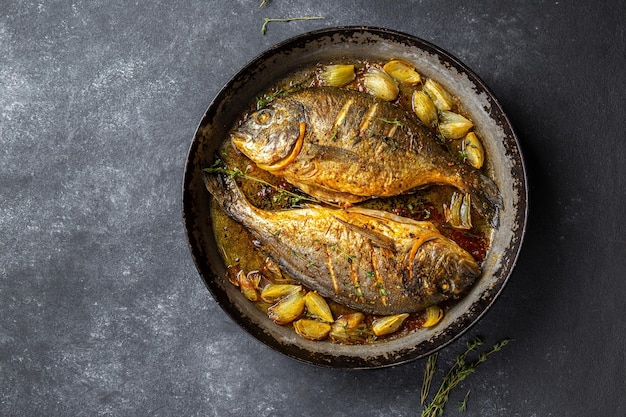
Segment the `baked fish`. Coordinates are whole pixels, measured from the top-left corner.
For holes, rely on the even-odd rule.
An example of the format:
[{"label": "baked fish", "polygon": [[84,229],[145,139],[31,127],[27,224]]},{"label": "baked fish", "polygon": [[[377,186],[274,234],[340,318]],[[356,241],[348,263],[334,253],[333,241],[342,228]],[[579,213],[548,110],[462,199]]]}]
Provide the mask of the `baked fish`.
[{"label": "baked fish", "polygon": [[205,185],[226,214],[241,224],[260,242],[262,250],[279,264],[292,277],[325,297],[361,312],[384,315],[419,311],[447,299],[456,298],[472,285],[481,272],[480,267],[471,255],[451,240],[441,235],[429,221],[417,221],[380,211],[355,207],[347,209],[329,208],[317,205],[294,209],[275,211],[262,210],[249,203],[232,178],[226,175],[204,174]]},{"label": "baked fish", "polygon": [[314,87],[300,90],[276,99],[267,106],[249,115],[231,134],[232,144],[261,168],[269,171],[320,200],[347,206],[372,198],[393,196],[411,192],[430,185],[443,184],[454,186],[462,192],[471,194],[471,201],[479,213],[495,228],[498,224],[498,212],[503,207],[502,198],[495,183],[480,171],[455,159],[413,115],[392,104],[354,90],[326,87]]}]

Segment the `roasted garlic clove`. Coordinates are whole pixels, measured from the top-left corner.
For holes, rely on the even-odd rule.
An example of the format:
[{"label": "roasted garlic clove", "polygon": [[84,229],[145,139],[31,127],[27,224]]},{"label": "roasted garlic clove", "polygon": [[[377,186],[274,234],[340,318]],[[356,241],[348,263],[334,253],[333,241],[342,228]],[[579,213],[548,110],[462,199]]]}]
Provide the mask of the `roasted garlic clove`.
[{"label": "roasted garlic clove", "polygon": [[270,283],[263,288],[260,295],[263,300],[267,302],[272,303],[277,301],[293,292],[302,290],[302,286],[293,284],[278,284]]},{"label": "roasted garlic clove", "polygon": [[305,305],[304,303],[304,299],[306,292],[302,287],[300,290],[293,291],[268,308],[268,315],[271,320],[278,324],[283,325],[288,324],[299,318],[304,312]]},{"label": "roasted garlic clove", "polygon": [[435,305],[427,308],[425,314],[426,316],[426,320],[422,327],[432,327],[440,322],[444,315],[443,310],[439,307]]},{"label": "roasted garlic clove", "polygon": [[349,65],[335,64],[333,65],[328,65],[323,68],[319,76],[323,84],[327,86],[342,87],[348,84],[355,79],[356,76],[354,68],[354,65]]},{"label": "roasted garlic clove", "polygon": [[308,319],[301,319],[293,322],[294,329],[298,334],[305,338],[312,340],[322,340],[328,337],[331,330],[331,326],[329,323],[321,322],[316,320]]},{"label": "roasted garlic clove", "polygon": [[457,113],[446,111],[440,111],[439,132],[447,139],[459,139],[464,137],[473,126],[472,121]]},{"label": "roasted garlic clove", "polygon": [[380,68],[372,67],[363,76],[363,84],[367,92],[385,101],[391,101],[396,99],[399,93],[399,89],[395,80],[388,74]]},{"label": "roasted garlic clove", "polygon": [[419,90],[414,92],[412,96],[412,108],[414,112],[418,117],[426,126],[431,127],[437,124],[438,118],[437,108],[435,106],[431,98],[423,91]]},{"label": "roasted garlic clove", "polygon": [[469,132],[465,137],[463,144],[463,149],[465,157],[468,163],[475,168],[479,169],[483,166],[485,156],[483,147],[481,142],[477,136],[474,132]]},{"label": "roasted garlic clove", "polygon": [[382,336],[390,334],[396,332],[402,325],[405,320],[409,315],[407,312],[402,314],[393,315],[387,316],[383,316],[375,319],[372,323],[372,329],[373,333],[377,336]]},{"label": "roasted garlic clove", "polygon": [[363,313],[356,313],[348,314],[340,316],[331,326],[330,337],[333,342],[349,344],[362,343],[368,340],[369,334],[366,323],[363,322],[364,318]]},{"label": "roasted garlic clove", "polygon": [[432,100],[434,104],[439,111],[447,111],[451,110],[454,106],[454,100],[452,96],[438,83],[432,79],[428,79],[424,84],[423,89],[429,96]]},{"label": "roasted garlic clove", "polygon": [[457,229],[463,229],[468,230],[472,228],[471,211],[471,197],[469,193],[463,194],[455,192],[452,195],[450,205],[443,204],[444,218],[453,227]]},{"label": "roasted garlic clove", "polygon": [[328,304],[324,298],[316,292],[311,291],[307,293],[305,297],[305,304],[307,315],[308,316],[315,318],[328,323],[332,323],[334,320],[331,310]]},{"label": "roasted garlic clove", "polygon": [[383,66],[384,71],[386,72],[399,82],[411,85],[415,85],[421,82],[421,76],[415,69],[412,65],[404,61],[396,60],[392,60]]}]

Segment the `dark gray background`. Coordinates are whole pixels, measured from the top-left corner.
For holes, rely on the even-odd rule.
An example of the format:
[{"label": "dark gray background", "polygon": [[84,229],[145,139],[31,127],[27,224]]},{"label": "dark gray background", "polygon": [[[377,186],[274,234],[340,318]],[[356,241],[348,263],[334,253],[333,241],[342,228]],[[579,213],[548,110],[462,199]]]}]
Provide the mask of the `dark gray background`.
[{"label": "dark gray background", "polygon": [[[232,75],[263,50],[300,32],[338,25],[373,25],[403,31],[434,43],[467,63],[488,85],[501,102],[518,133],[529,171],[531,212],[525,241],[517,266],[505,290],[486,316],[462,338],[449,346],[439,355],[442,370],[474,335],[491,344],[507,337],[516,340],[481,366],[451,397],[446,415],[487,416],[622,416],[626,414],[625,380],[626,288],[626,134],[626,3],[622,1],[367,1],[271,0],[260,10],[260,0],[198,1],[74,1],[1,1],[0,11],[0,416],[171,416],[318,416],[419,416],[419,393],[425,360],[372,372],[321,369],[297,362],[263,346],[233,323],[212,299],[198,275],[188,251],[181,218],[181,185],[186,153],[196,127],[211,99]],[[325,20],[271,24],[265,37],[260,32],[263,17],[321,15]],[[457,405],[469,388],[468,412],[458,414]]]}]

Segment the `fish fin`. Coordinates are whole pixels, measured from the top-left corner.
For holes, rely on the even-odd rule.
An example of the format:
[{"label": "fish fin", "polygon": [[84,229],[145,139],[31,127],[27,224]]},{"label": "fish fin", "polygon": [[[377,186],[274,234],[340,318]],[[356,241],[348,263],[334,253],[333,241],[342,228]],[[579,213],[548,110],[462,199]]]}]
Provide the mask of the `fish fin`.
[{"label": "fish fin", "polygon": [[308,184],[304,182],[296,181],[291,181],[291,183],[307,194],[315,196],[320,201],[334,205],[348,206],[352,204],[360,202],[366,199],[365,197],[357,196],[349,193],[345,193],[329,189]]},{"label": "fish fin", "polygon": [[389,212],[378,210],[370,209],[359,207],[354,206],[346,209],[347,212],[357,213],[374,218],[386,220],[390,220],[394,222],[410,225],[412,225],[433,230],[437,230],[431,222],[427,221],[421,221],[397,215]]},{"label": "fish fin", "polygon": [[397,251],[396,248],[394,239],[379,233],[364,228],[358,225],[349,222],[336,216],[334,216],[335,219],[350,229],[370,240],[374,246],[390,250],[395,253]]},{"label": "fish fin", "polygon": [[482,217],[486,219],[491,226],[497,229],[499,226],[499,212],[504,206],[503,199],[497,186],[493,180],[476,170],[474,177],[470,183],[470,191],[472,204]]}]

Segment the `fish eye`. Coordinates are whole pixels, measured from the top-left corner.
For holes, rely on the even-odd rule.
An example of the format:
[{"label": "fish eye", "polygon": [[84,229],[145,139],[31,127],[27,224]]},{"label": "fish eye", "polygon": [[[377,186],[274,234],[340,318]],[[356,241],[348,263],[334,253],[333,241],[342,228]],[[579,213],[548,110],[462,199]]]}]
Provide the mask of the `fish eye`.
[{"label": "fish eye", "polygon": [[272,118],[273,114],[272,110],[267,109],[263,109],[255,113],[254,117],[256,123],[263,126],[269,124]]},{"label": "fish eye", "polygon": [[440,290],[445,293],[450,293],[454,292],[455,288],[455,285],[453,281],[452,280],[448,280],[443,282],[440,284]]}]

